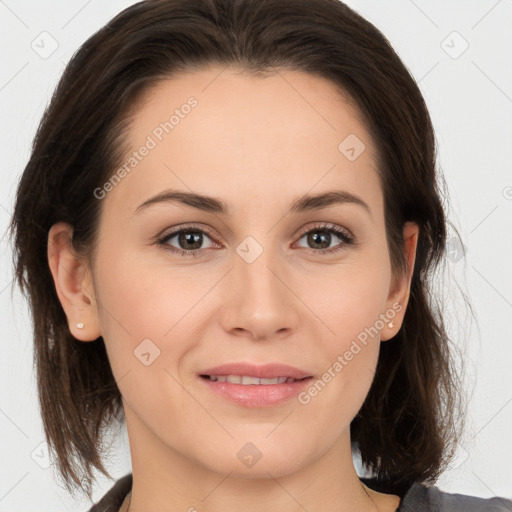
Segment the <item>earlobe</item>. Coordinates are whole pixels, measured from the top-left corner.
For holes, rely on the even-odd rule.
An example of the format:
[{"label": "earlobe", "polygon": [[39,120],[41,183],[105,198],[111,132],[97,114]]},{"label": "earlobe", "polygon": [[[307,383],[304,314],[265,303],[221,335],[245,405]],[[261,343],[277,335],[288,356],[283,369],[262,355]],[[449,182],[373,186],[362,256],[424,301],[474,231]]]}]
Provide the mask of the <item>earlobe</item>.
[{"label": "earlobe", "polygon": [[72,227],[68,224],[61,222],[53,225],[49,231],[48,240],[48,261],[58,298],[65,312],[71,334],[80,341],[92,341],[101,336],[97,312],[95,305],[93,285],[87,261],[77,255],[72,245]]},{"label": "earlobe", "polygon": [[388,312],[392,309],[396,313],[392,322],[388,322],[385,329],[381,332],[381,341],[385,341],[396,335],[400,328],[403,320],[409,299],[412,277],[414,269],[419,232],[419,227],[416,223],[410,222],[406,222],[403,229],[404,251],[404,255],[406,262],[406,271],[391,289],[388,299]]}]

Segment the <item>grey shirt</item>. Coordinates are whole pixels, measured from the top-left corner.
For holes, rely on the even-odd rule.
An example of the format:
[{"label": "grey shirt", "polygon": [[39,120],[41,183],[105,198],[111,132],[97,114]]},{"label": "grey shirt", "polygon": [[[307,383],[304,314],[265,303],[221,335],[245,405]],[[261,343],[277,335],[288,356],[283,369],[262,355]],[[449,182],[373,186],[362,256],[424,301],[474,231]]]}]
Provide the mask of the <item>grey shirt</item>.
[{"label": "grey shirt", "polygon": [[[396,512],[436,512],[440,511],[453,512],[512,512],[512,501],[498,497],[486,499],[466,495],[446,493],[433,486],[428,487],[421,483],[415,483],[404,493],[398,494],[401,499],[399,507]],[[114,485],[100,501],[91,508],[89,512],[118,512],[125,498],[132,486],[132,474],[129,474],[116,481]],[[375,489],[375,479],[360,478],[371,489]]]}]

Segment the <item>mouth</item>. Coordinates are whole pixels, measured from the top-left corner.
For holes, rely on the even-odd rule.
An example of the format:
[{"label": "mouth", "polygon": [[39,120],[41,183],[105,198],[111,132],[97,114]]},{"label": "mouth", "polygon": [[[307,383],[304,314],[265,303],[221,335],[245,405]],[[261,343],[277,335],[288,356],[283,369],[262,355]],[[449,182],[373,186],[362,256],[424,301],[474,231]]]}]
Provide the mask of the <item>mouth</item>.
[{"label": "mouth", "polygon": [[272,378],[259,378],[254,376],[228,375],[199,375],[203,378],[218,382],[227,382],[233,384],[240,384],[245,386],[252,385],[271,385],[289,383],[300,381],[310,377],[305,377],[301,379],[297,379],[285,376]]},{"label": "mouth", "polygon": [[243,407],[263,408],[279,405],[295,397],[308,386],[314,377],[306,372],[290,366],[279,364],[255,365],[247,363],[230,363],[202,371],[197,375],[210,391],[233,404]]}]

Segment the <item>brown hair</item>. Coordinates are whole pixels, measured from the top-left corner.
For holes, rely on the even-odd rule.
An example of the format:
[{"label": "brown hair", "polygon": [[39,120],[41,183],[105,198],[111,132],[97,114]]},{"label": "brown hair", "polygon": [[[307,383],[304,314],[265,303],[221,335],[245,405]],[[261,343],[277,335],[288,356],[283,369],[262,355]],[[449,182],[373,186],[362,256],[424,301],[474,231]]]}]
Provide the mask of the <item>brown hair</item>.
[{"label": "brown hair", "polygon": [[140,2],[126,9],[86,41],[69,62],[38,128],[30,159],[20,180],[11,228],[17,281],[29,298],[33,317],[35,350],[40,406],[48,443],[55,454],[61,476],[72,493],[74,486],[85,489],[90,498],[94,468],[111,477],[102,464],[104,430],[115,419],[123,421],[121,397],[110,367],[102,337],[92,343],[79,343],[69,332],[66,317],[58,299],[46,259],[48,229],[59,220],[72,225],[74,247],[85,254],[94,248],[101,204],[92,193],[112,175],[124,153],[124,135],[137,99],[160,80],[211,64],[234,65],[256,74],[275,69],[301,70],[330,80],[358,109],[378,149],[378,168],[385,200],[386,232],[394,274],[404,272],[402,228],[406,220],[418,223],[420,231],[409,302],[402,327],[393,341],[383,343],[374,381],[363,406],[351,424],[351,437],[366,469],[378,478],[386,492],[394,492],[416,481],[434,482],[452,455],[462,395],[454,372],[450,344],[430,281],[445,252],[446,221],[441,192],[442,178],[437,172],[435,139],[431,120],[417,84],[380,30],[338,0],[156,0]]}]

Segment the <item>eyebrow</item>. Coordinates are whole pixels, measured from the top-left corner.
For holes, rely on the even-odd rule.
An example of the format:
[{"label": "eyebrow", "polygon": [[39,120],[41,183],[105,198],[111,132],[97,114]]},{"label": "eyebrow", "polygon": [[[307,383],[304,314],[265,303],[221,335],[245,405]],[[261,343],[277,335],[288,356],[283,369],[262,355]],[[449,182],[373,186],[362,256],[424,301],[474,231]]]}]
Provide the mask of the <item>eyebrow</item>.
[{"label": "eyebrow", "polygon": [[[206,212],[225,215],[230,215],[230,211],[226,203],[216,198],[194,193],[175,190],[167,190],[145,201],[136,208],[135,213],[136,215],[150,206],[159,203],[168,203],[177,202]],[[358,196],[346,191],[335,190],[317,194],[307,194],[295,200],[290,208],[289,213],[301,213],[324,208],[334,205],[350,203],[358,205],[362,207],[372,216],[371,210],[367,203]]]}]

